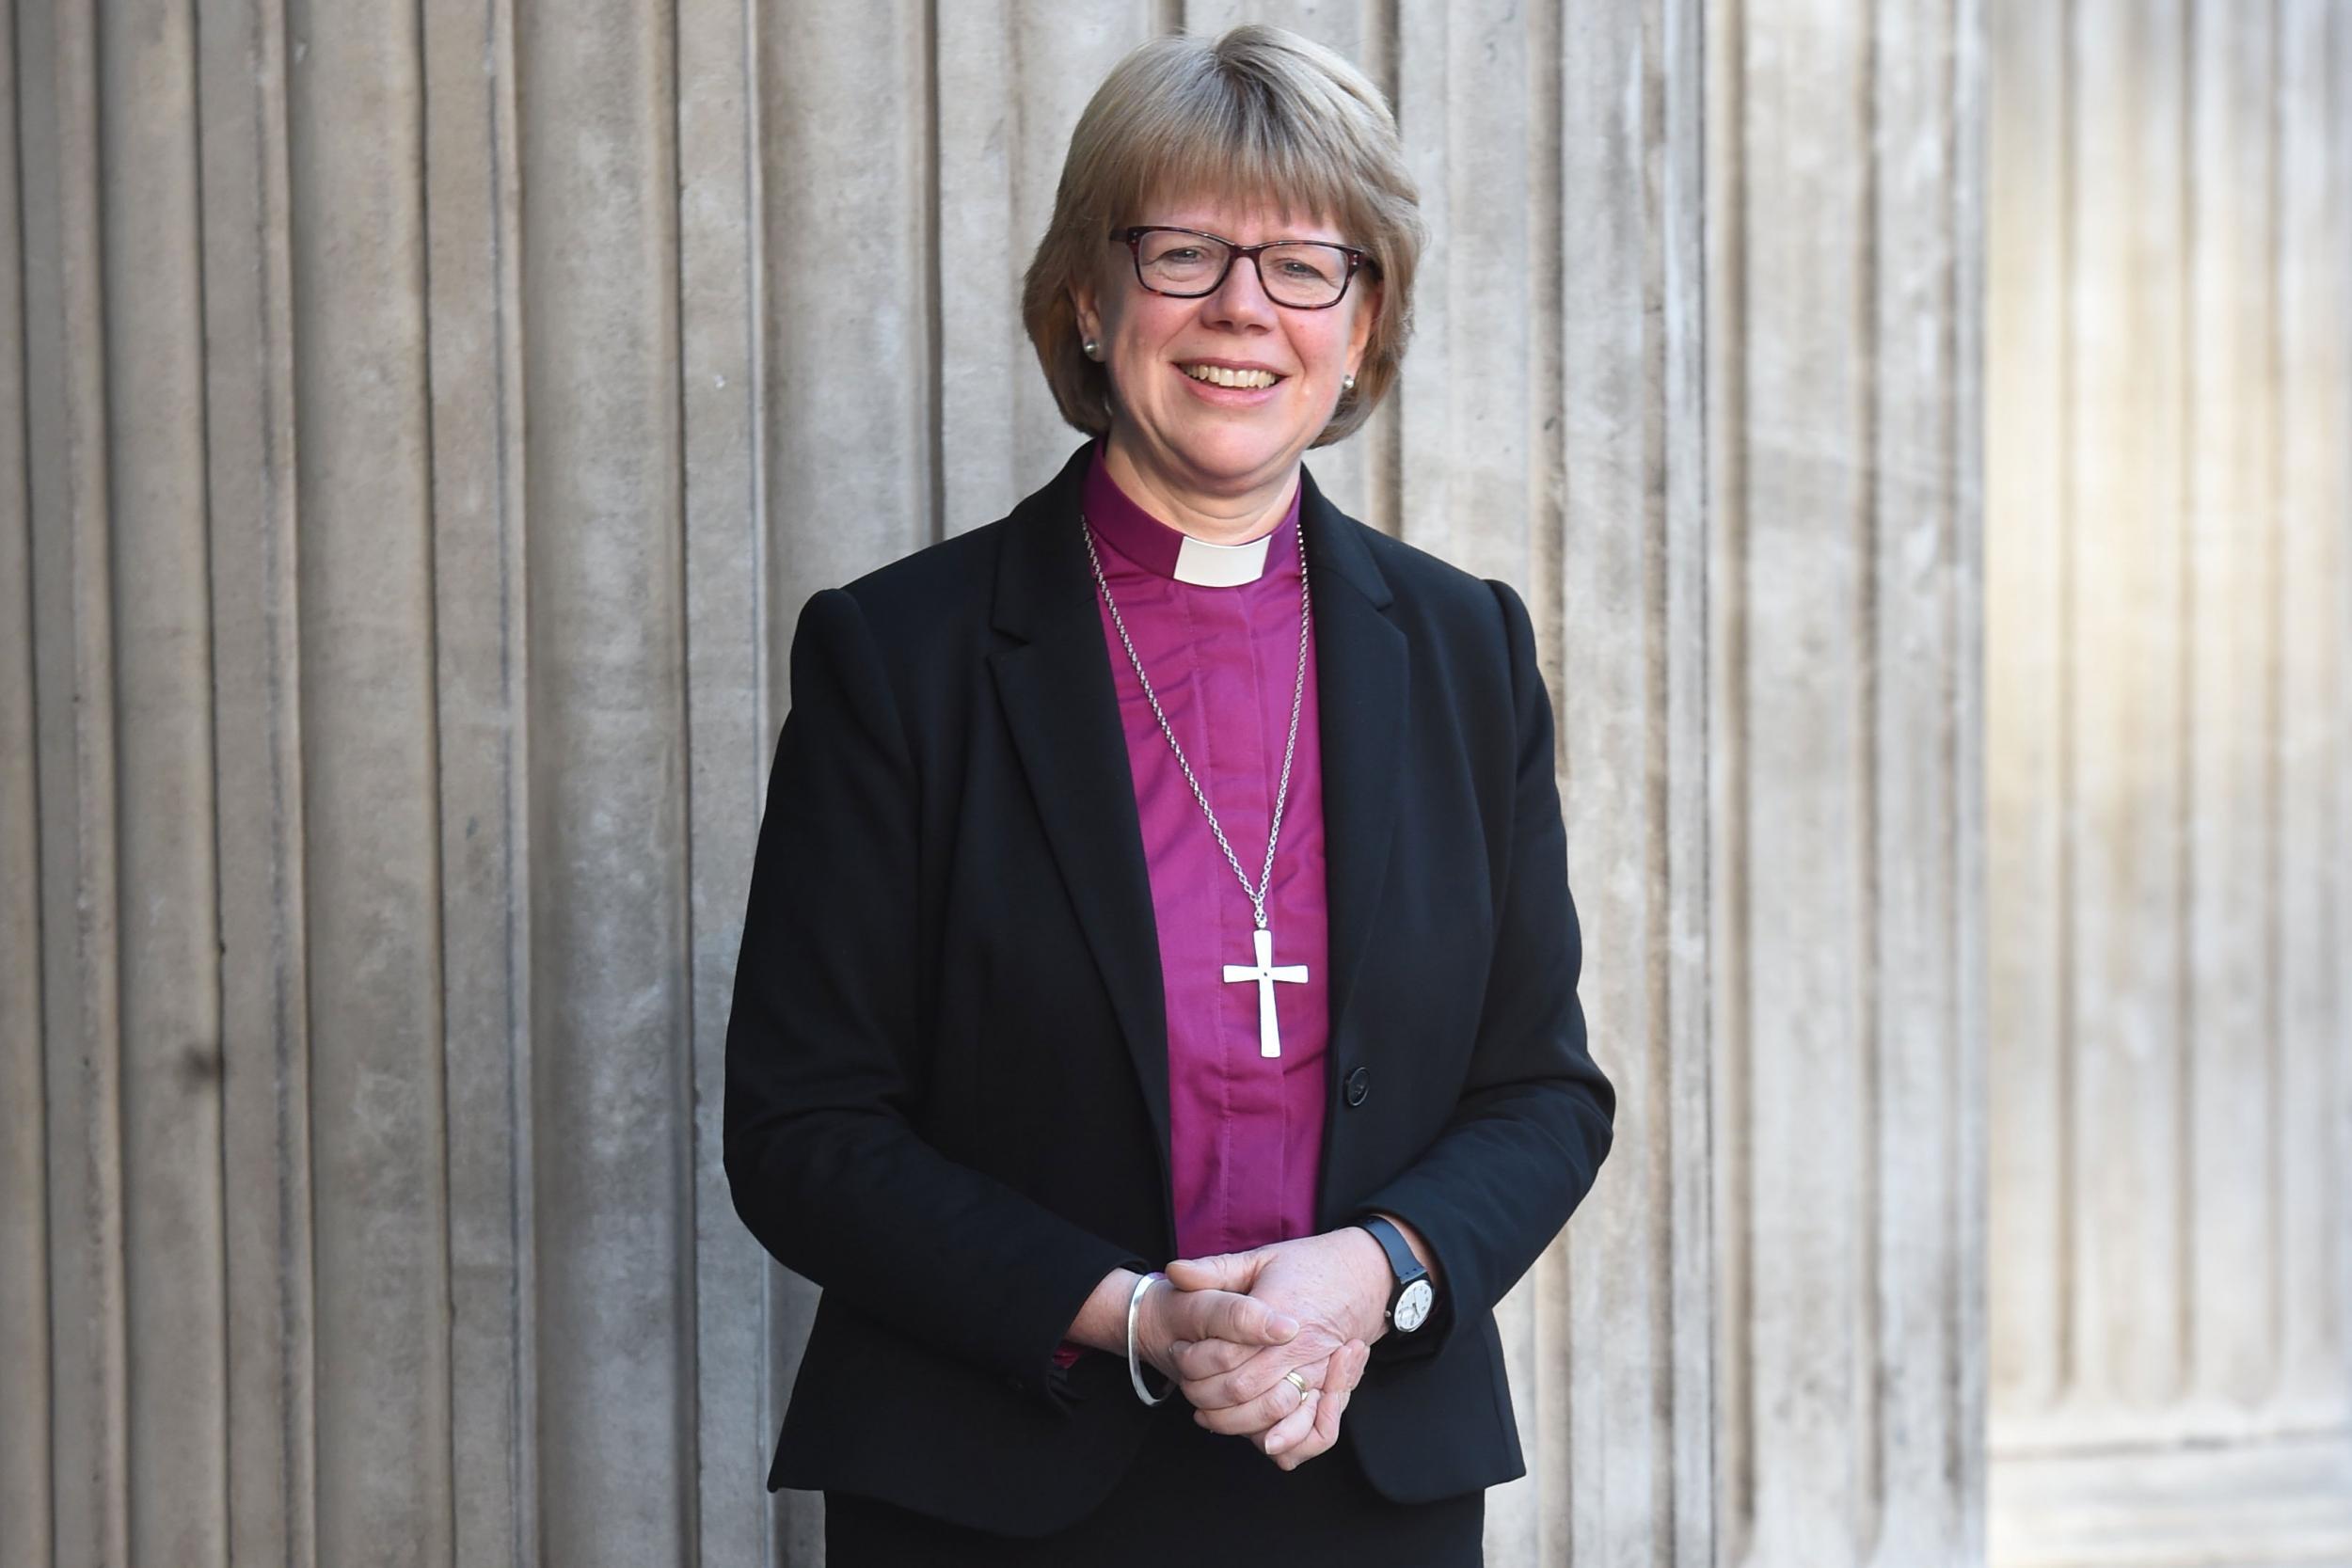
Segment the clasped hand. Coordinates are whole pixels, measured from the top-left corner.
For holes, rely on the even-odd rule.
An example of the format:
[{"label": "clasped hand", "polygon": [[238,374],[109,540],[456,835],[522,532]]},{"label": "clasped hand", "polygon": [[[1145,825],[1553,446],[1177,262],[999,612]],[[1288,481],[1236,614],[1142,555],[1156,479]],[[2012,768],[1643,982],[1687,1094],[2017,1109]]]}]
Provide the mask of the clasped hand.
[{"label": "clasped hand", "polygon": [[1337,1440],[1342,1417],[1365,1368],[1371,1343],[1385,1332],[1389,1267],[1377,1243],[1360,1228],[1350,1227],[1238,1253],[1171,1262],[1166,1285],[1156,1285],[1143,1297],[1137,1327],[1137,1350],[1179,1384],[1200,1424],[1216,1433],[1247,1437],[1286,1472],[1328,1450]]}]

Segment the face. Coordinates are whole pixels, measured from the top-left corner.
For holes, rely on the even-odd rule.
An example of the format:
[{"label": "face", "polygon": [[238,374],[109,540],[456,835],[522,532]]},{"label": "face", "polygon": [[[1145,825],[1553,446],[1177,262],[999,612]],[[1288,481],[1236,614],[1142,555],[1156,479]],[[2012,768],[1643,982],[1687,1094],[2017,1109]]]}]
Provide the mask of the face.
[{"label": "face", "polygon": [[[1267,297],[1255,266],[1237,257],[1216,292],[1197,298],[1170,297],[1142,287],[1123,242],[1105,243],[1095,287],[1073,291],[1082,333],[1098,343],[1111,381],[1115,412],[1112,439],[1141,474],[1174,499],[1235,497],[1287,483],[1305,451],[1331,420],[1345,375],[1359,372],[1380,298],[1369,268],[1359,268],[1338,305],[1320,309],[1285,308]],[[1135,222],[1196,230],[1246,245],[1281,238],[1363,243],[1323,221],[1307,221],[1232,203],[1195,200],[1152,204]],[[1204,366],[1263,370],[1277,377],[1270,387],[1235,388],[1208,384],[1190,372]]]}]

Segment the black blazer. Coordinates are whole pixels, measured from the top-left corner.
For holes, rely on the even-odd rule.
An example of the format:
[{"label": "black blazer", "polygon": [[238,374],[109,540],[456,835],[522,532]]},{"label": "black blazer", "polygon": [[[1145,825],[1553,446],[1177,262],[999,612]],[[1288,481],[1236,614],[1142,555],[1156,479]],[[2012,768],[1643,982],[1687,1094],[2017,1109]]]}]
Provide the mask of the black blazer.
[{"label": "black blazer", "polygon": [[[1074,1523],[1116,1484],[1147,1430],[1121,1360],[1092,1353],[1063,1373],[1051,1355],[1089,1292],[1114,1266],[1161,1267],[1172,1251],[1166,1029],[1152,905],[1107,654],[1078,528],[1087,448],[1009,516],[809,600],[791,649],[792,705],[776,752],[751,885],[727,1043],[724,1164],[741,1219],[773,1256],[823,1289],[769,1484],[858,1493],[1002,1534],[1041,1535]],[[1440,1259],[1445,1307],[1422,1331],[1381,1340],[1327,1464],[1358,1464],[1381,1494],[1408,1502],[1462,1494],[1524,1472],[1491,1307],[1555,1236],[1590,1186],[1610,1145],[1615,1097],[1587,1053],[1549,705],[1519,598],[1340,514],[1307,478],[1301,505],[1316,627],[1329,910],[1329,1097],[1317,1218],[1327,1230],[1374,1207],[1411,1221]]]}]

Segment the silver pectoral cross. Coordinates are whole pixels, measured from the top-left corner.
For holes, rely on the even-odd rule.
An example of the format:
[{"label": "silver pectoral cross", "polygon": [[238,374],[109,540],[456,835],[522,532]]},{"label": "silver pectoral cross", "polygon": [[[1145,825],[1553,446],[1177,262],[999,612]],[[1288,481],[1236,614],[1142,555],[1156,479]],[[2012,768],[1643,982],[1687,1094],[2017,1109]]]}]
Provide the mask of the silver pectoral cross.
[{"label": "silver pectoral cross", "polygon": [[1281,1054],[1273,986],[1276,981],[1304,984],[1308,978],[1308,970],[1303,964],[1276,968],[1272,961],[1272,936],[1269,928],[1262,927],[1252,932],[1256,959],[1255,964],[1229,964],[1224,967],[1224,980],[1228,983],[1254,982],[1259,986],[1261,1057],[1275,1058]]}]

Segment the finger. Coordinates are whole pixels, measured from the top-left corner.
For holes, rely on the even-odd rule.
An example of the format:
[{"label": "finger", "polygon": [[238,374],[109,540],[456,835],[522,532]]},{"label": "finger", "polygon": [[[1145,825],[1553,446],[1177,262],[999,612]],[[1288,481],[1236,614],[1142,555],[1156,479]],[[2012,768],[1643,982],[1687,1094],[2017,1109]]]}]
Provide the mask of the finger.
[{"label": "finger", "polygon": [[1204,1381],[1235,1370],[1257,1353],[1255,1347],[1235,1344],[1225,1339],[1210,1338],[1171,1347],[1171,1362],[1180,1380],[1188,1383]]},{"label": "finger", "polygon": [[1288,1472],[1327,1451],[1337,1443],[1343,1417],[1350,1401],[1352,1390],[1350,1386],[1335,1383],[1327,1386],[1314,1403],[1315,1408],[1309,1433],[1271,1456],[1279,1466]]},{"label": "finger", "polygon": [[1199,1408],[1216,1409],[1248,1405],[1275,1389],[1286,1371],[1297,1367],[1314,1386],[1325,1382],[1325,1366],[1342,1344],[1320,1329],[1282,1344],[1260,1350],[1236,1369],[1186,1384],[1184,1390],[1187,1401]]},{"label": "finger", "polygon": [[1206,1292],[1189,1300],[1200,1315],[1195,1320],[1202,1332],[1187,1336],[1196,1339],[1214,1338],[1247,1346],[1265,1346],[1286,1344],[1297,1335],[1301,1326],[1296,1317],[1279,1311],[1255,1298],[1220,1291]]},{"label": "finger", "polygon": [[1280,1453],[1313,1432],[1316,1409],[1323,1397],[1322,1389],[1312,1389],[1306,1394],[1297,1408],[1272,1428],[1252,1439],[1262,1451],[1271,1456]]},{"label": "finger", "polygon": [[1161,1304],[1168,1338],[1196,1344],[1226,1340],[1251,1354],[1267,1345],[1287,1343],[1298,1332],[1298,1320],[1258,1300],[1219,1291],[1169,1291]]},{"label": "finger", "polygon": [[1171,1283],[1185,1291],[1213,1290],[1247,1293],[1253,1286],[1263,1260],[1262,1253],[1253,1251],[1248,1253],[1228,1253],[1194,1259],[1180,1259],[1169,1263],[1165,1271]]},{"label": "finger", "polygon": [[[1209,1430],[1229,1435],[1251,1435],[1269,1430],[1296,1411],[1306,1399],[1305,1391],[1286,1374],[1277,1371],[1270,1386],[1249,1398],[1221,1405],[1196,1405],[1196,1419]],[[1324,1363],[1295,1370],[1310,1390],[1322,1381]]]}]

